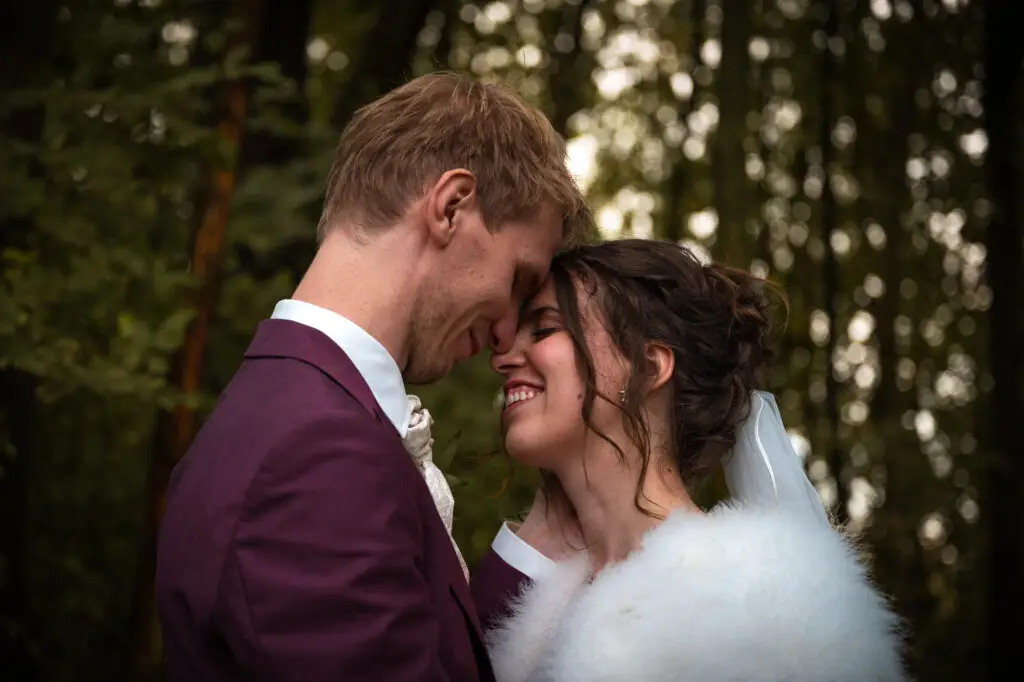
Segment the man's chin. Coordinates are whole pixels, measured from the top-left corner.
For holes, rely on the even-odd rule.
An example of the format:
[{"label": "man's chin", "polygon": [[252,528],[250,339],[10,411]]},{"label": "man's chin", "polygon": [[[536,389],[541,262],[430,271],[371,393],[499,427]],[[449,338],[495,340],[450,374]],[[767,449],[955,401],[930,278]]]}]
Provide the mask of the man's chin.
[{"label": "man's chin", "polygon": [[444,375],[446,376],[461,365],[472,358],[472,356],[461,354],[451,358],[445,370]]},{"label": "man's chin", "polygon": [[449,370],[473,358],[479,352],[479,348],[467,333],[465,343],[459,343],[454,349],[449,360]]},{"label": "man's chin", "polygon": [[407,368],[404,378],[406,383],[412,385],[423,385],[435,383],[449,375],[456,367],[472,357],[468,352],[469,348],[467,344],[460,347],[450,354],[443,360],[437,358],[435,362],[427,363],[417,363],[415,367]]},{"label": "man's chin", "polygon": [[439,364],[432,364],[428,366],[409,367],[403,376],[404,382],[408,385],[427,385],[432,384],[446,377],[450,372],[452,368],[450,363],[443,366]]}]

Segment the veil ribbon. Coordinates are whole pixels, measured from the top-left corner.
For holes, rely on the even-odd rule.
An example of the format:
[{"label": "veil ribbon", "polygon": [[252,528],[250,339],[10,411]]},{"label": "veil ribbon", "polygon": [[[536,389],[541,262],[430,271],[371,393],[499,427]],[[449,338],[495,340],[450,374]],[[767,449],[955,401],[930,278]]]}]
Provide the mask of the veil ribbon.
[{"label": "veil ribbon", "polygon": [[829,526],[829,517],[816,490],[807,477],[801,460],[797,454],[786,431],[774,397],[769,393],[761,391],[752,392],[750,414],[738,429],[735,445],[723,468],[728,488],[733,498],[744,504],[767,504],[791,509],[798,513],[813,516]]}]

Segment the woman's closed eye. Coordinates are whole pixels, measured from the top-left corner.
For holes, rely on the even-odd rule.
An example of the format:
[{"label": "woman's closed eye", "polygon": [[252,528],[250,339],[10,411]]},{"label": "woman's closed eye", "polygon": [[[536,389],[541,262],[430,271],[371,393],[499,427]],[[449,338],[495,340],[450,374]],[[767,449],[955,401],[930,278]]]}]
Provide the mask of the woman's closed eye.
[{"label": "woman's closed eye", "polygon": [[562,330],[560,328],[552,327],[541,327],[531,331],[531,336],[536,343]]},{"label": "woman's closed eye", "polygon": [[540,306],[524,312],[520,315],[519,328],[520,333],[526,332],[534,343],[538,342],[562,330],[561,317],[559,312],[556,308],[549,306]]}]

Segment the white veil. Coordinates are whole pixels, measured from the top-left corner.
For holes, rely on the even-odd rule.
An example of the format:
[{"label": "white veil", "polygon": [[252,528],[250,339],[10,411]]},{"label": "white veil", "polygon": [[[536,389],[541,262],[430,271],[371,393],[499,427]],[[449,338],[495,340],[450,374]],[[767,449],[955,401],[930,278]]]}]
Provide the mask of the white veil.
[{"label": "white veil", "polygon": [[724,466],[726,482],[733,498],[744,504],[767,504],[791,508],[799,513],[814,516],[829,525],[829,517],[815,489],[807,477],[801,460],[795,451],[786,430],[774,398],[769,392],[753,391],[751,399],[750,415],[738,428],[736,443]]}]

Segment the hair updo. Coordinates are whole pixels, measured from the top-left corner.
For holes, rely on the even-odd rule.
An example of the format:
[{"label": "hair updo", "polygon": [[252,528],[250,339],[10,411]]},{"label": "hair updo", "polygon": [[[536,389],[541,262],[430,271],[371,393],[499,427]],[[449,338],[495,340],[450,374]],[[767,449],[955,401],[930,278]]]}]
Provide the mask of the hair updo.
[{"label": "hair updo", "polygon": [[[772,284],[747,272],[717,264],[704,265],[687,249],[667,241],[628,239],[578,247],[556,256],[551,271],[563,322],[575,346],[577,361],[586,386],[582,415],[588,427],[615,447],[621,457],[622,449],[592,425],[591,415],[595,399],[607,400],[621,409],[628,434],[644,458],[636,498],[638,507],[651,453],[650,428],[642,414],[643,389],[655,371],[647,358],[646,345],[656,341],[674,352],[674,372],[672,378],[672,463],[687,486],[699,482],[719,464],[735,443],[736,430],[749,414],[752,391],[762,386],[766,369],[774,354],[771,345],[771,309],[767,290],[776,291],[783,306],[786,300]],[[594,365],[586,344],[577,288],[582,291],[582,300],[593,299],[603,327],[632,369],[623,397],[600,395],[596,387]]]}]

